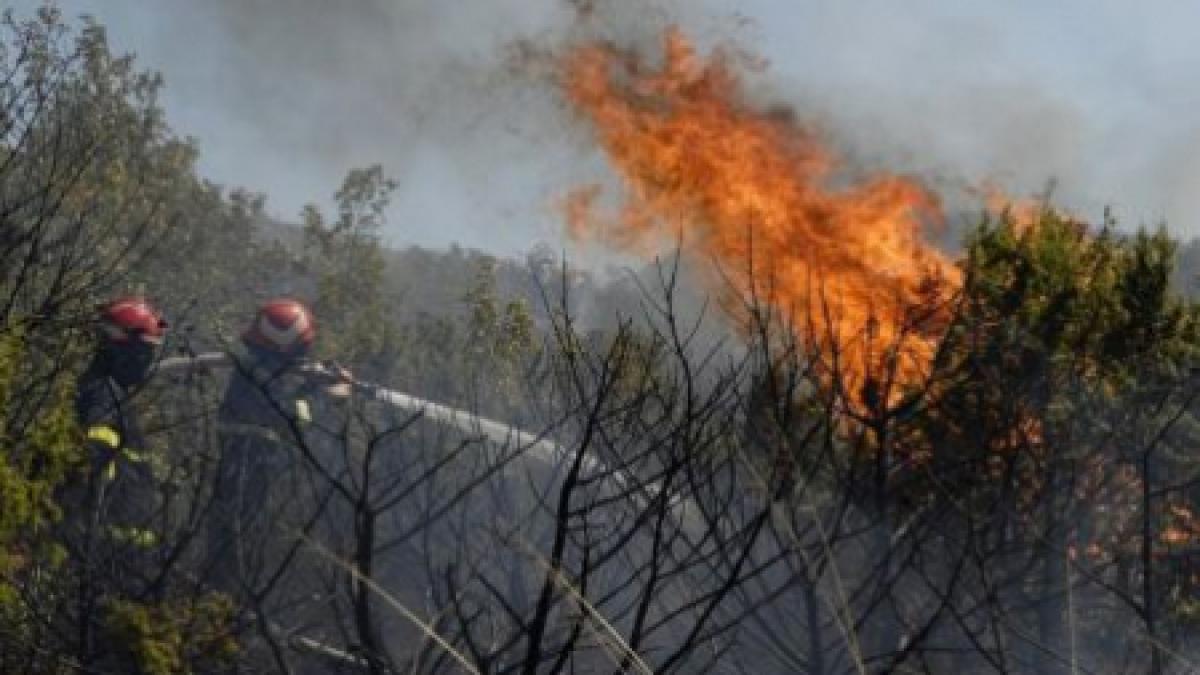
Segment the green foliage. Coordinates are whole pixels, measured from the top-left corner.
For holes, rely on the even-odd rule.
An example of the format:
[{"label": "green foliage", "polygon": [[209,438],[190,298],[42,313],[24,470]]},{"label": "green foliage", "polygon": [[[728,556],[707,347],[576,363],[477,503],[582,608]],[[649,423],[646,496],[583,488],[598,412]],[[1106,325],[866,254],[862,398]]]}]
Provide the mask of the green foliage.
[{"label": "green foliage", "polygon": [[[128,646],[131,654],[144,646],[80,639],[102,620],[98,599],[128,620],[133,601],[121,594],[134,580],[113,578],[132,561],[110,559],[68,538],[82,519],[63,523],[63,507],[79,507],[78,497],[83,469],[89,464],[75,418],[73,382],[84,364],[94,305],[120,290],[139,290],[141,283],[181,304],[202,287],[229,295],[232,283],[214,284],[207,266],[218,254],[229,267],[250,261],[229,253],[246,251],[245,236],[262,205],[240,195],[228,200],[194,175],[195,147],[171,134],[157,101],[162,78],[138,68],[133,57],[112,54],[102,27],[86,19],[77,31],[64,23],[58,10],[46,6],[30,20],[19,20],[8,10],[0,21],[0,200],[0,295],[6,299],[0,318],[0,645],[0,672],[64,672],[90,660],[113,672],[129,672],[133,666],[113,655]],[[151,569],[148,556],[138,574],[151,577],[163,571],[156,603],[145,616],[159,628],[176,626],[190,646],[199,617],[215,613],[188,605],[166,570]],[[161,667],[160,672],[179,672],[178,663]]]},{"label": "green foliage", "polygon": [[937,409],[920,423],[936,431],[935,442],[953,445],[955,457],[968,450],[989,451],[1010,443],[1014,428],[1030,429],[1029,420],[1036,418],[1041,434],[1061,450],[1073,446],[1083,410],[1099,416],[1099,408],[1112,409],[1134,394],[1132,388],[1177,375],[1196,353],[1199,322],[1195,309],[1176,296],[1169,286],[1174,246],[1164,232],[1121,237],[1106,227],[1095,233],[1047,208],[1035,225],[1023,229],[1006,220],[984,223],[969,240],[962,301],[955,321],[939,349],[936,389]]},{"label": "green foliage", "polygon": [[208,594],[193,600],[145,604],[120,599],[112,601],[106,609],[106,621],[109,639],[125,647],[128,659],[137,665],[139,671],[148,675],[170,675],[204,672],[231,665],[238,652],[238,647],[229,630],[235,609],[228,597],[220,594]]},{"label": "green foliage", "polygon": [[0,431],[0,445],[4,450],[0,471],[0,555],[5,555],[8,560],[0,560],[0,572],[11,571],[26,559],[31,542],[45,536],[47,528],[57,519],[59,513],[53,492],[80,462],[80,438],[74,418],[73,389],[69,380],[61,377],[50,387],[49,395],[34,418],[26,425],[18,409],[25,403],[15,399],[24,390],[23,381],[31,375],[28,365],[32,354],[19,331],[0,335],[0,415],[6,426]]},{"label": "green foliage", "polygon": [[17,21],[10,11],[0,23],[0,36],[7,48],[0,52],[0,115],[5,120],[0,152],[7,158],[0,173],[0,211],[10,243],[17,244],[6,249],[7,293],[21,301],[16,307],[35,314],[69,301],[83,300],[90,289],[110,287],[135,266],[173,225],[171,210],[164,208],[178,189],[177,175],[191,170],[196,154],[191,143],[171,136],[156,98],[162,82],[156,73],[137,70],[133,57],[114,55],[109,49],[103,28],[86,20],[79,31],[70,30],[56,9],[44,7],[33,20]]},{"label": "green foliage", "polygon": [[1174,257],[1174,245],[1163,230],[1151,235],[1143,231],[1130,238],[1117,237],[1108,227],[1093,235],[1079,224],[1047,209],[1038,224],[1022,231],[1005,222],[984,224],[968,243],[966,306],[957,334],[969,331],[978,338],[981,325],[992,343],[988,348],[1022,373],[1037,372],[1069,360],[1074,373],[1095,372],[1108,378],[1126,376],[1149,361],[1178,360],[1195,350],[1196,313],[1174,294],[1169,285]]},{"label": "green foliage", "polygon": [[[31,365],[37,359],[20,330],[0,334],[0,429],[0,547],[0,642],[13,649],[31,644],[38,627],[38,608],[29,603],[47,599],[31,593],[31,580],[57,574],[63,560],[63,551],[51,528],[61,515],[55,494],[80,464],[81,437],[74,418],[72,381],[61,373],[44,388],[45,396],[32,412],[28,410],[30,391],[28,383],[37,371]],[[6,667],[6,657],[0,654],[0,668]]]},{"label": "green foliage", "polygon": [[1196,309],[1175,295],[1170,286],[1175,247],[1163,231],[1118,237],[1108,225],[1096,233],[1046,208],[1036,224],[1022,229],[1009,221],[985,222],[969,239],[960,311],[940,348],[932,398],[935,405],[915,424],[931,434],[916,442],[945,446],[951,457],[985,456],[1002,448],[1044,446],[1063,459],[1091,449],[1085,437],[1101,437],[1121,410],[1146,392],[1178,379],[1197,355],[1199,323]]},{"label": "green foliage", "polygon": [[[53,490],[65,476],[70,467],[78,462],[79,437],[71,404],[73,389],[64,377],[53,387],[52,396],[30,426],[15,430],[9,423],[0,435],[0,447],[5,448],[4,461],[0,466],[0,542],[11,543],[15,534],[29,529],[40,530],[52,522],[58,512],[53,501]],[[31,354],[20,333],[0,334],[0,419],[12,422],[21,403],[15,399],[22,390],[22,379],[30,374],[23,366],[30,363]]]},{"label": "green foliage", "polygon": [[513,386],[521,365],[535,347],[533,320],[527,303],[521,299],[505,301],[500,298],[496,286],[495,261],[485,258],[477,269],[473,283],[462,296],[462,302],[468,311],[466,352],[473,367],[490,367],[496,378],[504,385]]},{"label": "green foliage", "polygon": [[379,165],[351,171],[336,194],[338,218],[329,223],[315,207],[307,207],[304,216],[304,267],[316,280],[315,310],[319,323],[319,353],[369,373],[369,379],[385,382],[399,380],[416,393],[460,404],[516,399],[519,373],[536,346],[534,320],[527,303],[519,298],[505,299],[497,286],[497,261],[485,256],[458,268],[471,274],[450,282],[461,289],[458,300],[461,308],[443,307],[442,316],[422,315],[403,323],[396,319],[403,306],[402,292],[388,273],[385,253],[377,234],[385,221],[384,212],[396,183],[387,179]]},{"label": "green foliage", "polygon": [[350,171],[336,195],[338,218],[330,224],[313,205],[306,207],[304,213],[304,262],[306,270],[316,279],[316,296],[313,306],[319,322],[319,338],[321,353],[359,367],[365,366],[386,369],[386,355],[394,354],[396,329],[389,312],[392,296],[383,285],[385,265],[377,230],[385,223],[384,212],[396,184],[383,175],[382,167],[376,166]]}]

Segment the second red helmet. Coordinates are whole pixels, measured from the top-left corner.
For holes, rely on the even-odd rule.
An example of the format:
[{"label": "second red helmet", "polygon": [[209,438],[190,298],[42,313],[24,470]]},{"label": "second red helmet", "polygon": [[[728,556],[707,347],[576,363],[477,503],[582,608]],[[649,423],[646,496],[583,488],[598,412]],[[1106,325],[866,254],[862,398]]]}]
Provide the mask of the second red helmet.
[{"label": "second red helmet", "polygon": [[112,300],[101,308],[99,314],[99,327],[101,335],[110,343],[123,345],[141,342],[155,346],[162,342],[167,324],[159,311],[145,298],[138,296],[128,296]]},{"label": "second red helmet", "polygon": [[242,336],[246,343],[278,353],[292,355],[300,355],[307,351],[314,341],[316,328],[315,321],[311,311],[304,303],[292,298],[277,298],[264,303],[259,309],[251,325]]}]

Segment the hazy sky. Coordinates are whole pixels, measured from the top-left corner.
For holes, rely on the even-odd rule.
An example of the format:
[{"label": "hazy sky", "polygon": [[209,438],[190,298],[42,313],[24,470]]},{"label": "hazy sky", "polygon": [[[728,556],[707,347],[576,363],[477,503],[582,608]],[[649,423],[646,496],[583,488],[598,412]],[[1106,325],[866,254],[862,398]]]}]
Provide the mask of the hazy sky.
[{"label": "hazy sky", "polygon": [[[524,37],[546,45],[593,29],[621,39],[644,39],[667,21],[677,21],[704,41],[733,40],[762,54],[770,66],[751,80],[757,92],[794,104],[801,114],[831,130],[837,141],[869,165],[917,172],[945,191],[990,177],[1016,191],[1035,190],[1057,177],[1059,200],[1091,217],[1108,203],[1131,224],[1167,219],[1180,236],[1200,235],[1200,43],[1194,39],[1200,4],[1171,2],[905,0],[806,1],[800,0],[592,0],[596,17],[581,29],[565,0],[355,0],[75,0],[59,3],[67,14],[92,13],[108,26],[112,43],[166,76],[164,103],[175,130],[200,140],[202,172],[216,181],[266,192],[272,213],[292,220],[306,201],[325,203],[348,168],[378,161],[400,181],[387,236],[392,242],[444,245],[453,241],[502,253],[520,252],[538,241],[564,247],[554,200],[601,169],[584,136],[534,82],[516,80],[503,67],[506,45]],[[37,0],[17,0],[17,11],[29,11]]]}]

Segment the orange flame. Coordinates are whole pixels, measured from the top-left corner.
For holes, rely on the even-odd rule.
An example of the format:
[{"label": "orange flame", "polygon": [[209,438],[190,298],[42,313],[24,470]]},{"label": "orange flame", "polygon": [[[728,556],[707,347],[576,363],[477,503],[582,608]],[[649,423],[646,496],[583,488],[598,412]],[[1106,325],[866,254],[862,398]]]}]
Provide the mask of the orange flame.
[{"label": "orange flame", "polygon": [[1041,200],[1029,198],[1013,198],[994,185],[987,183],[979,191],[983,198],[986,211],[995,218],[1006,218],[1018,234],[1026,232],[1037,224],[1045,211],[1049,208],[1045,200]]},{"label": "orange flame", "polygon": [[638,250],[656,237],[678,236],[685,252],[715,261],[739,298],[756,297],[786,316],[806,348],[824,357],[826,367],[854,402],[865,403],[864,384],[889,379],[884,401],[894,401],[901,387],[918,382],[927,372],[938,340],[949,319],[948,301],[961,285],[961,269],[922,238],[925,223],[943,219],[937,197],[912,179],[882,173],[853,183],[837,173],[836,158],[814,133],[777,111],[756,108],[745,100],[735,73],[720,51],[703,60],[680,32],[671,29],[665,35],[663,65],[652,68],[634,55],[606,46],[585,46],[572,51],[564,63],[563,86],[568,100],[594,127],[597,139],[625,186],[626,200],[619,218],[604,219],[595,212],[595,187],[571,196],[568,212],[573,235],[604,234],[624,250]]},{"label": "orange flame", "polygon": [[1022,235],[1044,222],[1049,217],[1073,226],[1080,236],[1086,236],[1090,226],[1082,217],[1057,205],[1052,205],[1048,195],[1037,197],[1013,197],[992,182],[985,182],[979,187],[967,191],[982,198],[985,210],[994,220],[1003,219],[1016,235]]}]

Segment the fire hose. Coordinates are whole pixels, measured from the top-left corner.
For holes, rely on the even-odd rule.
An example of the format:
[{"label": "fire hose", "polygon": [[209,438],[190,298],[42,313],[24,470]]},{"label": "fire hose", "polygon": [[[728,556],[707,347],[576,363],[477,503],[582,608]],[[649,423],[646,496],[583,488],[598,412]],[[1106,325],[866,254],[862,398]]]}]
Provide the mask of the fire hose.
[{"label": "fire hose", "polygon": [[[303,374],[332,383],[347,381],[357,392],[393,408],[469,434],[479,435],[498,445],[519,448],[532,454],[540,460],[552,464],[560,462],[569,457],[568,450],[555,441],[501,422],[351,377],[344,377],[328,366],[317,362],[304,362],[298,370]],[[172,357],[161,360],[155,370],[159,373],[182,373],[232,368],[236,364],[228,354],[221,352],[210,352],[192,356]],[[582,458],[584,471],[604,470],[605,464],[589,454]],[[627,483],[623,475],[614,474],[621,483]],[[647,486],[652,495],[657,492],[654,486]]]},{"label": "fire hose", "polygon": [[[305,362],[297,369],[304,375],[332,383],[347,382],[358,393],[396,409],[469,434],[476,434],[502,447],[513,447],[551,465],[576,458],[566,448],[554,440],[504,423],[348,376],[327,365],[316,362]],[[236,364],[230,355],[222,352],[211,352],[190,356],[171,357],[161,360],[154,371],[161,374],[179,374],[208,372],[212,370],[233,368]],[[364,661],[359,657],[308,638],[292,635],[288,641],[293,647],[353,666],[364,667]],[[612,477],[624,490],[639,484],[621,471],[609,469],[605,463],[587,451],[579,458],[581,471],[588,473],[603,473]],[[647,483],[630,492],[644,509],[662,489],[657,483]],[[677,494],[667,502],[672,511],[680,509],[684,502]],[[283,633],[279,627],[272,626],[273,631]]]}]

